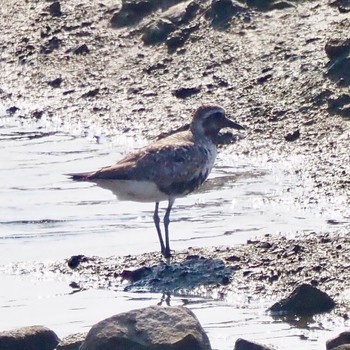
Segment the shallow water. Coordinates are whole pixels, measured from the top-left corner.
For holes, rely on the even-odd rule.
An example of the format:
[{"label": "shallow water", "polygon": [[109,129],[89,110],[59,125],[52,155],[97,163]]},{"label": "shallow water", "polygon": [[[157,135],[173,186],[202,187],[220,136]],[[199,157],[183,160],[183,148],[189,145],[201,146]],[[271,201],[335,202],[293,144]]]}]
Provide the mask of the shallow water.
[{"label": "shallow water", "polygon": [[[62,337],[71,333],[86,330],[94,323],[113,314],[134,308],[158,303],[163,296],[155,294],[135,294],[98,290],[72,293],[68,279],[58,280],[55,276],[17,275],[8,272],[7,265],[18,261],[31,262],[63,259],[76,254],[108,256],[113,255],[138,254],[160,249],[153,223],[153,204],[120,202],[110,193],[91,184],[69,181],[64,173],[91,170],[114,162],[127,152],[141,146],[124,137],[109,138],[79,129],[75,133],[47,125],[42,121],[30,124],[9,117],[0,119],[0,180],[3,185],[0,189],[0,304],[1,311],[0,330],[35,324],[43,324],[52,328]],[[192,246],[232,245],[244,243],[250,238],[279,233],[289,236],[302,233],[328,231],[350,222],[340,203],[342,199],[319,199],[316,204],[307,188],[307,179],[296,176],[296,170],[301,168],[302,158],[296,158],[277,162],[225,153],[221,153],[209,180],[200,191],[175,202],[170,230],[172,249],[179,250]],[[233,349],[234,341],[239,337],[258,340],[263,343],[276,345],[280,348],[317,349],[332,335],[332,329],[338,331],[344,324],[327,324],[327,329],[319,329],[317,321],[303,329],[272,319],[262,311],[269,305],[268,301],[242,302],[245,296],[232,295],[226,302],[189,298],[171,298],[171,305],[186,303],[196,314],[208,333],[214,349]]]}]

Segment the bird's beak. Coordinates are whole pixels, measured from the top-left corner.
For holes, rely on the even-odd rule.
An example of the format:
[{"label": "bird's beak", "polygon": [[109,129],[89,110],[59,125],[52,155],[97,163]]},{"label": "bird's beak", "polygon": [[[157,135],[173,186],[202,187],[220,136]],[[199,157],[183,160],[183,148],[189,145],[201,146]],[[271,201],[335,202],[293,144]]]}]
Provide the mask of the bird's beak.
[{"label": "bird's beak", "polygon": [[225,118],[224,127],[227,127],[239,130],[245,130],[245,128],[239,124],[226,117]]}]

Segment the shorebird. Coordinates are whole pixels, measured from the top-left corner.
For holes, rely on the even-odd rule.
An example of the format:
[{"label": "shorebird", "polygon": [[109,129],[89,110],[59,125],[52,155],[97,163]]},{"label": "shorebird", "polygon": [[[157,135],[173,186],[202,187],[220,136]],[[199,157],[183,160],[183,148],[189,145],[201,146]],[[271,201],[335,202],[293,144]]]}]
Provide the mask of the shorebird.
[{"label": "shorebird", "polygon": [[[183,197],[197,189],[207,178],[213,166],[217,153],[218,135],[220,130],[227,127],[239,130],[245,130],[242,126],[227,117],[222,107],[211,105],[205,105],[198,108],[193,115],[192,121],[187,130],[170,135],[126,156],[114,165],[105,167],[93,172],[67,174],[74,180],[92,182],[103,188],[110,190],[121,200],[128,200],[142,202],[155,202],[153,218],[159,240],[162,253],[164,257],[171,257],[169,234],[170,213],[176,198]],[[165,244],[160,226],[160,220],[158,212],[160,201],[169,201],[164,218]]]}]

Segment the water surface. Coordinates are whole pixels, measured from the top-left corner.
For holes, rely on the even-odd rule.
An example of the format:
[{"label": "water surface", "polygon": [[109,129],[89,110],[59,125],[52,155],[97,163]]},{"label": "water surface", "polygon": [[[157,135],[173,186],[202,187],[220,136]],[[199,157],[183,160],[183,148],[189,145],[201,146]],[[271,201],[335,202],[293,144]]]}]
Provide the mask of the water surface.
[{"label": "water surface", "polygon": [[[159,303],[163,296],[156,294],[135,294],[101,290],[95,290],[73,293],[68,279],[57,280],[57,276],[14,273],[8,266],[20,260],[26,263],[63,259],[76,254],[108,256],[113,255],[139,254],[160,249],[153,223],[153,204],[120,202],[109,192],[91,184],[70,181],[64,173],[92,170],[113,163],[129,151],[143,145],[125,137],[105,137],[92,132],[65,130],[46,125],[43,121],[28,123],[9,117],[0,119],[0,249],[0,306],[1,310],[0,329],[8,329],[26,325],[43,324],[55,330],[61,337],[74,332],[88,330],[93,323],[119,312]],[[179,250],[192,246],[235,245],[244,243],[251,238],[280,233],[290,237],[301,233],[330,231],[339,226],[333,223],[349,224],[349,220],[340,204],[341,198],[312,201],[305,179],[296,174],[303,160],[297,157],[288,161],[270,162],[264,158],[254,158],[222,152],[209,179],[200,191],[175,202],[170,229],[172,249]],[[312,323],[303,329],[272,319],[263,312],[271,301],[248,302],[242,295],[231,295],[226,302],[191,298],[171,297],[171,305],[186,304],[195,312],[208,333],[214,348],[222,350],[232,349],[236,338],[241,337],[279,346],[279,348],[318,349],[343,323]]]}]

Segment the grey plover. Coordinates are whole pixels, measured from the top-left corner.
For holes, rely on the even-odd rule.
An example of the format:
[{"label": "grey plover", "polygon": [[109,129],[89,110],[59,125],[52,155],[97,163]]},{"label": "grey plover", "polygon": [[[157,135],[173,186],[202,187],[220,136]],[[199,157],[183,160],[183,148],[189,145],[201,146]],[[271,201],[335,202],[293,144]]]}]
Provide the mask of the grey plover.
[{"label": "grey plover", "polygon": [[[185,196],[199,187],[207,178],[213,166],[217,153],[218,134],[221,129],[226,127],[241,130],[245,128],[227,117],[222,107],[211,105],[205,105],[200,107],[194,112],[192,121],[188,130],[176,133],[159,140],[137,151],[126,156],[114,165],[105,167],[99,170],[91,172],[68,174],[73,180],[94,182],[100,187],[111,190],[120,200],[128,200],[142,202],[155,202],[155,208],[153,218],[157,232],[163,256],[167,257],[171,256],[169,237],[169,231],[170,213],[176,198]],[[164,217],[165,243],[163,239],[158,211],[160,201],[169,201]]]}]

